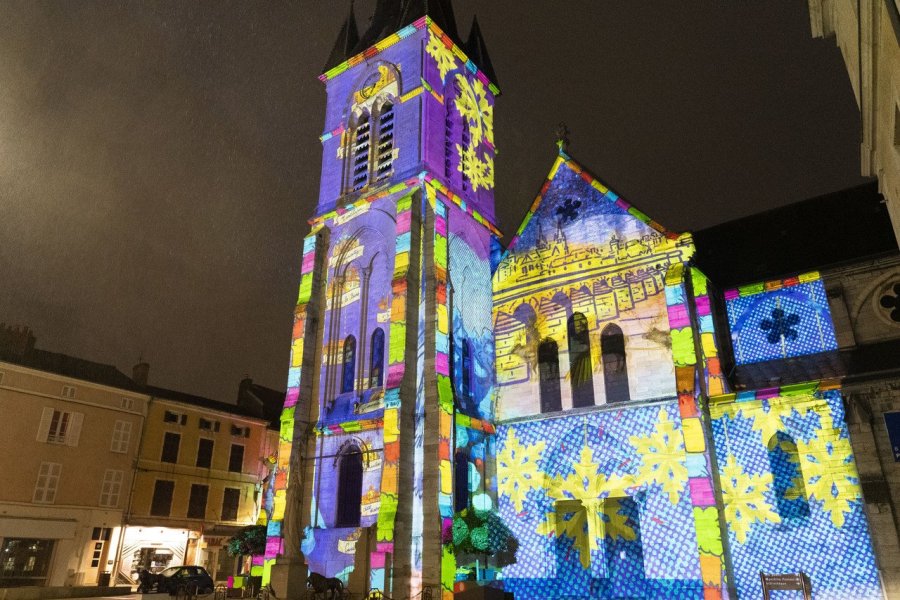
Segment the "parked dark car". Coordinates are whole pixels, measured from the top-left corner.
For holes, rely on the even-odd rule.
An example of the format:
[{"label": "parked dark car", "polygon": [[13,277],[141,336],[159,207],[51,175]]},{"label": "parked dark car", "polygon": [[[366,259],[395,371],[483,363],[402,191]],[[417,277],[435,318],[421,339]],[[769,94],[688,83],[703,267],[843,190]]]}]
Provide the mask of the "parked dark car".
[{"label": "parked dark car", "polygon": [[186,591],[194,591],[201,594],[206,594],[214,591],[214,581],[204,567],[187,565],[170,567],[156,575],[158,592],[167,592],[174,595],[180,587],[184,587]]}]

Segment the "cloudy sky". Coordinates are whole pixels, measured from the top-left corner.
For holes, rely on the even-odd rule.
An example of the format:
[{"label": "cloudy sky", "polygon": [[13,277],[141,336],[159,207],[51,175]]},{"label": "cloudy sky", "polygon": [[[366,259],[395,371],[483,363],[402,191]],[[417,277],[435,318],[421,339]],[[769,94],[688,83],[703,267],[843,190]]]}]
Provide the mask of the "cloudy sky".
[{"label": "cloudy sky", "polygon": [[[42,348],[116,365],[127,373],[141,355],[151,364],[151,382],[231,402],[244,375],[271,387],[284,389],[301,245],[318,193],[324,90],[318,78],[349,4],[346,0],[113,2],[5,0],[0,4],[0,322],[32,327]],[[694,2],[455,0],[457,19],[465,36],[476,8],[502,91],[494,114],[498,149],[496,196],[501,229],[512,234],[553,161],[555,125],[564,120],[571,131],[571,153],[616,191],[672,230],[694,230],[758,211],[858,184],[858,111],[834,40],[810,39],[806,1]],[[356,1],[359,27],[367,25],[375,0]]]}]

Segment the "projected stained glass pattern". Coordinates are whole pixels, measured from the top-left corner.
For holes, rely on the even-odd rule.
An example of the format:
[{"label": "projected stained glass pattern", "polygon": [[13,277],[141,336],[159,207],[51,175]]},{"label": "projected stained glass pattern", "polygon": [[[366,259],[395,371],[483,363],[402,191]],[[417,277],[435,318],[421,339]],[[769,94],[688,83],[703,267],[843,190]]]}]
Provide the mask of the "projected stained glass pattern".
[{"label": "projected stained glass pattern", "polygon": [[735,359],[738,364],[745,364],[817,353],[837,349],[837,343],[823,282],[817,273],[807,273],[797,277],[746,286],[725,291],[726,308],[733,344]]}]

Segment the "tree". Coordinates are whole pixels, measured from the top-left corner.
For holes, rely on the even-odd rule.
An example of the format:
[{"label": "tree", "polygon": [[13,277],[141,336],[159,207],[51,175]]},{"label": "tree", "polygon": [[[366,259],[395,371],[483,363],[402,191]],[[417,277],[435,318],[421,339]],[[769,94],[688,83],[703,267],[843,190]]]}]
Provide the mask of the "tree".
[{"label": "tree", "polygon": [[232,556],[251,555],[259,555],[264,554],[266,545],[267,533],[267,528],[263,524],[244,527],[227,542],[227,553]]}]

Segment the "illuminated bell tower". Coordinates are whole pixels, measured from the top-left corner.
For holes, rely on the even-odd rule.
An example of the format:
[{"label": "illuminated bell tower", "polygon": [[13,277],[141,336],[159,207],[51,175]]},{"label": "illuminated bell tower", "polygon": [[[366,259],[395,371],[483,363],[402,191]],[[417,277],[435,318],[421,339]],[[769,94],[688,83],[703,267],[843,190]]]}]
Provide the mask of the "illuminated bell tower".
[{"label": "illuminated bell tower", "polygon": [[452,597],[459,554],[450,535],[453,513],[469,506],[491,508],[496,488],[490,464],[494,349],[491,328],[491,250],[495,246],[493,105],[498,89],[477,21],[462,44],[449,0],[379,0],[370,27],[359,36],[352,7],[321,77],[327,94],[320,197],[303,250],[300,291],[295,314],[288,390],[283,414],[266,560],[277,593],[290,595],[297,584],[280,566],[303,564],[306,570],[341,579],[352,594],[378,589],[395,598],[414,597],[427,588]]}]

